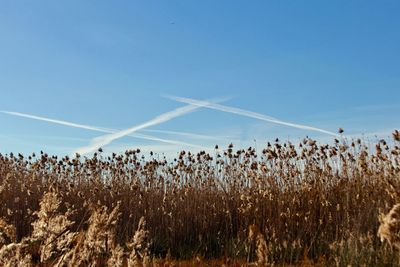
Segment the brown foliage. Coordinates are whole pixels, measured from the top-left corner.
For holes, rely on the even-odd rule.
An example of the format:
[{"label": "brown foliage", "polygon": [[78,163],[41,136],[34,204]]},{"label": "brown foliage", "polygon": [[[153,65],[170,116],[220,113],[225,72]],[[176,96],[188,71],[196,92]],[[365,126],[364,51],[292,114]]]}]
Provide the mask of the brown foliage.
[{"label": "brown foliage", "polygon": [[[399,202],[400,174],[398,131],[394,131],[392,143],[381,140],[374,146],[368,146],[361,140],[336,140],[333,145],[320,145],[314,140],[306,139],[296,146],[291,143],[268,143],[261,153],[252,148],[235,151],[232,146],[225,150],[216,149],[213,154],[182,151],[172,163],[155,155],[146,160],[135,149],[120,155],[113,154],[109,156],[97,153],[92,158],[49,156],[43,153],[26,157],[22,155],[0,155],[0,257],[3,265],[19,262],[64,266],[109,265],[124,266],[147,265],[169,255],[174,259],[218,258],[257,262],[261,265],[290,263],[319,262],[358,265],[397,264],[397,254],[378,241],[376,234],[379,226],[378,215]],[[387,217],[381,216],[380,236],[396,247],[398,243],[396,205]],[[249,238],[249,225],[252,232]]]}]

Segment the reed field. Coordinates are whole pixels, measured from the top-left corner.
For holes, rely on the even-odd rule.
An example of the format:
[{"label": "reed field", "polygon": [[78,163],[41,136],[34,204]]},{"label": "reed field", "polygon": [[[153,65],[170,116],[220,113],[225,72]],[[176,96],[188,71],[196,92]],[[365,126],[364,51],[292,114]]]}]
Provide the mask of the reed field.
[{"label": "reed field", "polygon": [[139,150],[129,150],[122,154],[106,155],[101,149],[92,156],[58,157],[41,153],[29,155],[14,154],[0,155],[0,266],[400,266],[400,132],[395,130],[391,139],[371,141],[341,137],[327,145],[308,138],[296,143],[276,140],[260,148],[237,149],[232,145],[225,148],[216,147],[212,153],[183,151],[174,159],[168,160],[156,154],[144,155]]}]

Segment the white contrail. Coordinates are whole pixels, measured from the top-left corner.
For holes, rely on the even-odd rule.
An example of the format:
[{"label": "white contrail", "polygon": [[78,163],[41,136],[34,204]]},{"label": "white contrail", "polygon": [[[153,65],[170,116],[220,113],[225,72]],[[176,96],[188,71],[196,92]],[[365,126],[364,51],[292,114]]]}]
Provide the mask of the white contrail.
[{"label": "white contrail", "polygon": [[16,116],[28,118],[58,124],[72,127],[77,128],[85,129],[95,131],[102,132],[106,132],[106,131],[102,129],[97,127],[79,124],[74,123],[66,121],[54,119],[33,115],[18,112],[6,111],[0,111],[2,113],[11,115]]},{"label": "white contrail", "polygon": [[198,106],[205,107],[212,109],[240,115],[266,121],[273,123],[292,127],[307,130],[315,131],[320,132],[337,137],[340,136],[333,132],[318,128],[304,125],[287,122],[262,114],[250,111],[245,110],[238,108],[230,107],[214,103],[211,103],[207,101],[197,100],[182,97],[170,96],[165,96],[168,98],[180,102]]},{"label": "white contrail", "polygon": [[[0,111],[2,113],[10,115],[28,118],[62,125],[76,128],[85,129],[93,131],[112,134],[117,132],[120,130],[104,128],[99,127],[80,124],[62,120],[48,118],[24,113],[8,111]],[[181,145],[194,147],[202,149],[205,149],[205,147],[197,145],[184,142],[166,139],[140,134],[130,134],[129,136],[131,137],[149,140],[162,142],[177,145]]]},{"label": "white contrail", "polygon": [[118,132],[98,137],[92,139],[91,144],[87,146],[78,149],[76,152],[80,154],[86,154],[94,151],[101,147],[106,145],[117,139],[121,138],[142,129],[165,122],[193,111],[203,106],[208,105],[208,101],[206,104],[190,105],[184,106],[168,112],[162,114],[158,116],[153,119],[141,124],[132,127]]},{"label": "white contrail", "polygon": [[184,136],[186,137],[198,139],[215,140],[226,140],[227,137],[225,137],[219,136],[221,137],[215,136],[211,136],[193,133],[187,132],[182,132],[166,130],[147,129],[146,129],[141,130],[145,132],[158,133],[162,133],[167,134]]},{"label": "white contrail", "polygon": [[[157,141],[170,144],[188,146],[197,148],[202,149],[208,149],[208,148],[203,146],[189,143],[167,139],[157,137],[146,135],[141,134],[137,133],[138,134],[130,134],[127,136],[133,137],[150,140],[153,141]],[[119,131],[113,130],[115,131],[109,133],[115,133]]]}]

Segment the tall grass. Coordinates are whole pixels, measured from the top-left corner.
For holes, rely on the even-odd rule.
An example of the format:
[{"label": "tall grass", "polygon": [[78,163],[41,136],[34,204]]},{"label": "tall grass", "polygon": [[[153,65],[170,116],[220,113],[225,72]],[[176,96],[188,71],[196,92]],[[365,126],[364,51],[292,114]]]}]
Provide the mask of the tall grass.
[{"label": "tall grass", "polygon": [[261,152],[251,147],[245,150],[235,150],[232,145],[223,150],[217,147],[212,154],[182,151],[177,158],[169,162],[154,155],[147,159],[141,155],[139,150],[130,150],[121,155],[103,155],[100,151],[90,158],[84,158],[78,155],[74,158],[50,156],[42,152],[38,155],[0,155],[0,265],[11,266],[54,266],[134,266],[153,265],[168,266],[176,262],[198,265],[205,261],[217,265],[251,264],[266,265],[350,265],[383,266],[400,265],[398,256],[400,220],[397,207],[384,217],[399,200],[400,186],[400,132],[394,131],[392,140],[381,140],[374,145],[369,145],[361,140],[334,140],[332,145],[318,144],[315,140],[305,139],[297,145],[287,142],[268,143]]}]

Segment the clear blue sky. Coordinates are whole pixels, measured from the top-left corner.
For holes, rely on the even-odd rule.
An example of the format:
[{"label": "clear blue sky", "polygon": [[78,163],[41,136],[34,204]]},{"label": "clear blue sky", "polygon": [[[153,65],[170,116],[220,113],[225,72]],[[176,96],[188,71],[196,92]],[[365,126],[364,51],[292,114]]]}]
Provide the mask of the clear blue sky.
[{"label": "clear blue sky", "polygon": [[[230,98],[222,104],[265,114],[283,120],[317,127],[332,131],[342,127],[351,135],[366,134],[388,136],[393,129],[400,128],[400,30],[400,1],[217,1],[213,0],[121,1],[6,1],[0,2],[0,110],[13,111],[107,128],[124,129],[147,121],[163,113],[184,105],[162,97],[166,94],[199,99]],[[208,139],[156,132],[139,132],[158,137],[212,147],[216,142],[223,146],[232,141],[239,146],[253,145],[255,138],[258,146],[275,137],[297,140],[307,135],[324,140],[332,140],[330,136],[211,110],[202,109],[149,128],[153,129],[195,133],[212,137]],[[90,143],[92,138],[103,134],[0,113],[0,153],[31,152],[43,149],[51,153],[66,154]],[[108,151],[119,151],[131,147],[170,153],[186,147],[126,137],[116,140],[104,148]]]}]

